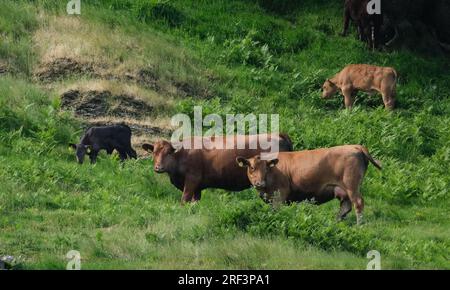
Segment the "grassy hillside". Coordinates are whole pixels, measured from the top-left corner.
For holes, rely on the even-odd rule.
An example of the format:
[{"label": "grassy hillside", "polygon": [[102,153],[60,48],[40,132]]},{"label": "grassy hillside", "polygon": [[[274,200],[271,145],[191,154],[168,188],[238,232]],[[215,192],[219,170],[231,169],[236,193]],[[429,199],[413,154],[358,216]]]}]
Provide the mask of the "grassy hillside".
[{"label": "grassy hillside", "polygon": [[[381,253],[382,268],[450,268],[449,196],[450,133],[450,60],[444,56],[428,57],[408,51],[371,52],[352,36],[345,38],[338,36],[342,21],[340,4],[329,1],[297,0],[292,8],[283,0],[274,11],[273,1],[185,0],[161,1],[103,0],[83,2],[81,16],[70,16],[65,13],[65,1],[0,1],[0,202],[0,255],[15,256],[13,267],[31,269],[66,268],[65,254],[72,248],[81,252],[83,269],[140,268],[150,269],[169,268],[268,269],[343,268],[366,269],[367,252],[375,249]],[[202,105],[204,113],[280,113],[280,130],[289,133],[297,150],[355,143],[366,145],[384,165],[381,172],[370,166],[361,191],[365,199],[365,223],[358,228],[353,212],[345,222],[336,222],[337,200],[321,206],[299,204],[273,209],[263,203],[252,189],[235,193],[208,189],[199,204],[180,206],[181,193],[171,185],[166,175],[156,175],[152,170],[152,161],[141,151],[141,158],[120,165],[117,157],[101,155],[96,165],[78,165],[67,143],[77,141],[87,125],[126,121],[133,128],[133,145],[169,136],[171,130],[170,117],[178,111],[192,115],[195,105]],[[399,71],[398,110],[390,113],[384,111],[380,97],[359,93],[353,112],[345,111],[341,97],[326,101],[319,99],[322,82],[350,62],[394,66]]]}]

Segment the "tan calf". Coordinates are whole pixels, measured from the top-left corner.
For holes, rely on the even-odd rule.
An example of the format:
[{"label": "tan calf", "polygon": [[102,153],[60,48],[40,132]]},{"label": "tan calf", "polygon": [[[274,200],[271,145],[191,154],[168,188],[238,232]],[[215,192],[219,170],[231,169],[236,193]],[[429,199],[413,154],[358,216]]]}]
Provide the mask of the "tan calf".
[{"label": "tan calf", "polygon": [[372,93],[377,92],[381,93],[385,107],[388,111],[394,109],[395,103],[397,76],[397,72],[392,67],[382,67],[363,64],[347,65],[343,70],[330,79],[327,79],[323,85],[323,91],[322,98],[329,98],[336,94],[339,89],[344,96],[344,99],[346,108],[351,109],[353,104],[353,98],[358,91],[362,91]]},{"label": "tan calf", "polygon": [[259,155],[250,158],[238,157],[236,161],[240,167],[247,167],[247,175],[251,184],[259,191],[261,197],[272,202],[275,192],[279,192],[281,202],[299,202],[305,200],[314,200],[318,205],[336,198],[340,200],[340,211],[337,218],[342,219],[351,211],[353,203],[357,216],[357,223],[361,223],[364,204],[363,199],[360,193],[360,187],[369,162],[381,169],[380,162],[372,158],[365,146],[357,145],[346,145],[329,148],[291,152],[280,152],[277,158],[262,161]]}]

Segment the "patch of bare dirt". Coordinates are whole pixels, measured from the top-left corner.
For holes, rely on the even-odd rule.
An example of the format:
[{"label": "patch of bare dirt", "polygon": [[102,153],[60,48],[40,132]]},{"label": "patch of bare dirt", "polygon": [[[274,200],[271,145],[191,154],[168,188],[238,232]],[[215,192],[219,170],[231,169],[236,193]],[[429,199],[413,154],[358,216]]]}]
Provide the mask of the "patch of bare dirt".
[{"label": "patch of bare dirt", "polygon": [[138,70],[135,78],[137,82],[145,87],[152,89],[156,91],[160,91],[161,89],[159,85],[158,84],[159,77],[152,69],[148,68],[146,68]]},{"label": "patch of bare dirt", "polygon": [[125,94],[119,95],[114,95],[109,91],[99,91],[93,90],[84,92],[79,90],[70,90],[62,94],[61,99],[61,105],[63,109],[73,110],[76,116],[87,118],[95,118],[108,116],[128,118],[142,119],[150,116],[153,110],[153,106],[140,99]]},{"label": "patch of bare dirt", "polygon": [[65,78],[69,76],[78,75],[95,75],[95,71],[93,65],[89,63],[82,63],[70,58],[64,58],[58,58],[54,59],[50,62],[41,64],[35,73],[35,75],[40,81],[45,82],[50,82],[58,80]]},{"label": "patch of bare dirt", "polygon": [[[42,82],[47,84],[70,77],[82,75],[99,79],[110,80],[116,80],[135,83],[143,87],[170,96],[181,97],[210,98],[214,93],[206,86],[195,83],[191,83],[174,79],[168,81],[169,85],[161,79],[156,70],[151,67],[140,68],[135,71],[122,73],[112,73],[105,64],[94,64],[87,62],[81,62],[68,57],[54,58],[50,62],[43,63],[38,67],[34,74],[37,79]],[[0,74],[7,70],[0,64]]]}]

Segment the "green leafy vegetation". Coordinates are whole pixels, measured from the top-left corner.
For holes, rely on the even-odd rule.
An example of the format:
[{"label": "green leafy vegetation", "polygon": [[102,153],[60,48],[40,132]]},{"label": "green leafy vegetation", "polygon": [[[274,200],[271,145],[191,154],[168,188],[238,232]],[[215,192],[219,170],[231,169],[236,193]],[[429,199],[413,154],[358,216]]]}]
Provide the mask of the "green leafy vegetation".
[{"label": "green leafy vegetation", "polygon": [[[81,251],[83,269],[150,268],[289,269],[318,268],[343,268],[366,269],[368,250],[378,250],[382,255],[382,268],[450,268],[449,196],[450,180],[450,79],[448,58],[423,56],[406,50],[387,52],[371,52],[353,36],[343,38],[338,35],[342,24],[340,3],[329,1],[284,1],[278,6],[278,1],[195,0],[151,1],[112,0],[83,2],[81,16],[66,16],[64,1],[2,1],[0,5],[0,65],[7,66],[7,73],[0,74],[0,255],[13,255],[17,260],[16,268],[65,268],[65,254],[72,249]],[[304,203],[272,208],[262,202],[253,190],[234,193],[217,190],[206,190],[200,203],[182,207],[179,203],[182,194],[171,185],[166,175],[155,175],[149,159],[130,160],[122,167],[116,156],[101,155],[96,165],[78,165],[67,144],[77,140],[83,131],[80,120],[61,109],[60,90],[73,85],[104,81],[101,77],[106,74],[117,88],[124,84],[123,75],[133,68],[145,72],[145,83],[132,83],[152,95],[154,100],[172,102],[174,106],[159,105],[155,119],[178,112],[192,115],[194,106],[202,105],[204,114],[253,113],[280,114],[280,129],[290,135],[297,150],[356,143],[365,145],[384,164],[381,173],[370,166],[361,189],[365,202],[364,225],[356,227],[354,213],[343,222],[335,222],[338,201],[319,206]],[[383,109],[380,97],[358,94],[353,112],[344,110],[342,99],[320,100],[320,91],[323,81],[349,63],[367,63],[395,67],[399,73],[398,109],[390,114]],[[105,72],[65,77],[49,84],[35,79],[33,74],[46,57],[72,39],[77,39],[69,45],[79,63],[92,61]],[[64,23],[73,29],[57,30]],[[40,44],[41,39],[49,39],[45,45]]]}]

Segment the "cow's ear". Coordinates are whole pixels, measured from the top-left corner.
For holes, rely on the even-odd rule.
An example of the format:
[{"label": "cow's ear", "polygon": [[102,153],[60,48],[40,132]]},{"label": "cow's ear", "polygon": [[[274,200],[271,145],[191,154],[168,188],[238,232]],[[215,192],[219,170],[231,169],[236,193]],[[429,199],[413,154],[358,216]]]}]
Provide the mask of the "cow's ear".
[{"label": "cow's ear", "polygon": [[73,143],[69,143],[69,147],[76,150],[77,146],[77,145]]},{"label": "cow's ear", "polygon": [[243,157],[240,157],[240,156],[236,158],[236,161],[240,168],[241,167],[248,167],[249,165],[249,161]]},{"label": "cow's ear", "polygon": [[273,159],[269,161],[268,161],[267,165],[268,163],[269,168],[271,168],[277,165],[277,164],[279,160],[280,159],[275,158],[277,159]]},{"label": "cow's ear", "polygon": [[142,147],[145,151],[149,152],[153,152],[154,148],[155,147],[151,144],[148,144],[146,143],[142,145]]}]

